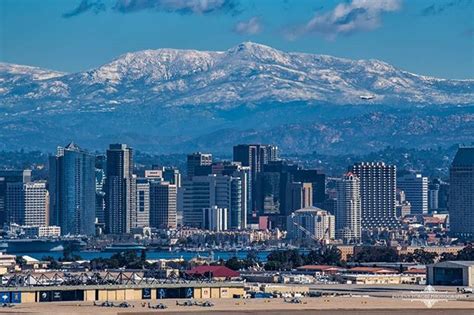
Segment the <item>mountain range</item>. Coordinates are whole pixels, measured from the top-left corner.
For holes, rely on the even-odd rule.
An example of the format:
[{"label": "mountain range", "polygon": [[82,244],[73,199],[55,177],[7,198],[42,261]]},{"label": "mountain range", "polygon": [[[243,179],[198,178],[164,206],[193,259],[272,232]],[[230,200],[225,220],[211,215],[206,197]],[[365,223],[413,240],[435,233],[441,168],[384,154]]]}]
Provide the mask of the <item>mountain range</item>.
[{"label": "mountain range", "polygon": [[244,142],[270,142],[278,144],[285,150],[301,153],[320,151],[325,153],[360,152],[376,150],[388,145],[433,147],[474,140],[474,80],[451,80],[413,74],[378,60],[352,60],[323,55],[284,52],[259,44],[246,42],[222,52],[168,49],[148,50],[125,54],[102,66],[82,72],[68,73],[0,62],[0,149],[8,150],[20,148],[50,150],[71,140],[91,149],[103,149],[109,142],[126,142],[141,150],[158,153],[206,150],[229,153],[232,144]]}]

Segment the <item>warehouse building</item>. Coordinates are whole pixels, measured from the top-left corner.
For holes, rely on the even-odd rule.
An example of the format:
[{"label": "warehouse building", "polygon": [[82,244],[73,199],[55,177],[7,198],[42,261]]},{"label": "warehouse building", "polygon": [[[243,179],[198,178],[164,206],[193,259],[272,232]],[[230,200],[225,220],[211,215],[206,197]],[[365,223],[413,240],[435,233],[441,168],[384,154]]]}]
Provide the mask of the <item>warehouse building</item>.
[{"label": "warehouse building", "polygon": [[446,285],[467,286],[471,287],[474,286],[474,261],[444,261],[427,266],[427,280],[428,284],[433,285]]}]

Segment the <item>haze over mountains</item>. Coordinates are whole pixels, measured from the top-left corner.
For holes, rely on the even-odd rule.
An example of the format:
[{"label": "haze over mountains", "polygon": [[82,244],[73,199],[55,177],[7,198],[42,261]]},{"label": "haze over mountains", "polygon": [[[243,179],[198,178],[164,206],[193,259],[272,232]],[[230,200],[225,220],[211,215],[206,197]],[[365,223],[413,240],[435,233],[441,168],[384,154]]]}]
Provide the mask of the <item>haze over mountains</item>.
[{"label": "haze over mountains", "polygon": [[123,55],[103,66],[82,72],[68,74],[32,67],[0,63],[0,149],[52,149],[73,139],[86,148],[101,149],[111,142],[127,142],[141,150],[160,153],[171,152],[185,152],[199,149],[217,152],[230,152],[230,145],[241,142],[270,142],[278,144],[285,150],[300,153],[318,151],[326,153],[357,152],[380,149],[387,145],[432,147],[449,145],[474,139],[474,80],[447,80],[413,74],[377,60],[351,60],[322,55],[282,52],[267,46],[246,42],[222,52],[164,49],[140,51]]}]

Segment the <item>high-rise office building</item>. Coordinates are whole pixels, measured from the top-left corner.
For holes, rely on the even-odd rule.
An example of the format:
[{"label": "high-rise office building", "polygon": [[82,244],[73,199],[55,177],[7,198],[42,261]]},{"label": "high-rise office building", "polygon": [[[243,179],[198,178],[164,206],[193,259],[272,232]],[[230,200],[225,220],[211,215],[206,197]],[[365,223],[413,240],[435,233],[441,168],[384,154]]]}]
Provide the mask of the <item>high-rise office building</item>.
[{"label": "high-rise office building", "polygon": [[12,183],[8,185],[7,196],[7,206],[9,210],[9,219],[10,223],[15,223],[21,225],[25,225],[34,227],[49,226],[49,194],[45,181],[35,181],[37,182],[17,183]]},{"label": "high-rise office building", "polygon": [[242,229],[242,200],[241,179],[238,177],[212,174],[207,176],[194,176],[192,180],[183,181],[183,224],[186,226],[198,227],[203,228],[203,209],[207,208],[211,208],[215,206],[227,210],[228,227],[234,229]]},{"label": "high-rise office building", "polygon": [[289,193],[290,197],[288,201],[289,203],[289,211],[293,212],[294,211],[299,209],[306,208],[313,206],[313,200],[312,183],[294,182],[290,184],[290,189]]},{"label": "high-rise office building", "polygon": [[24,219],[23,223],[24,225],[37,227],[49,225],[49,193],[47,189],[47,185],[46,181],[35,181],[37,182],[24,183]]},{"label": "high-rise office building", "polygon": [[301,241],[309,241],[313,240],[318,241],[329,241],[335,238],[335,217],[324,210],[314,207],[305,208],[297,210],[288,216],[287,228],[290,239]]},{"label": "high-rise office building", "polygon": [[49,158],[49,180],[50,202],[50,224],[60,226],[62,235],[95,235],[96,195],[95,156],[82,149],[74,143],[70,143],[65,147],[58,147],[57,154]]},{"label": "high-rise office building", "polygon": [[411,214],[411,206],[410,201],[406,200],[406,196],[404,191],[400,189],[397,189],[396,194],[396,215],[398,218],[402,218],[406,216]]},{"label": "high-rise office building", "polygon": [[155,228],[166,229],[170,228],[174,230],[177,226],[177,185],[166,181],[150,180],[150,226]]},{"label": "high-rise office building", "polygon": [[349,171],[341,180],[336,183],[337,196],[336,217],[335,215],[336,223],[336,235],[346,243],[358,243],[361,238],[361,206],[360,183],[360,179],[350,172]]},{"label": "high-rise office building", "polygon": [[450,167],[450,181],[449,200],[448,205],[450,221],[450,231],[452,235],[468,239],[474,239],[474,146],[465,146],[459,148]]},{"label": "high-rise office building", "polygon": [[132,226],[132,222],[136,221],[136,213],[135,209],[136,205],[136,177],[133,176],[133,150],[125,144],[111,144],[107,152],[106,183],[106,213],[105,218],[106,224],[105,229],[108,234],[120,234],[129,233]]},{"label": "high-rise office building", "polygon": [[390,228],[397,227],[399,223],[396,214],[396,166],[392,165],[387,165],[382,162],[372,163],[361,162],[353,165],[350,171],[360,179],[361,208],[362,212],[362,228]]},{"label": "high-rise office building", "polygon": [[210,165],[212,164],[212,154],[197,152],[195,153],[189,154],[187,157],[187,179],[192,179],[193,176],[195,176],[195,167]]},{"label": "high-rise office building", "polygon": [[136,219],[132,224],[132,228],[141,228],[150,226],[150,184],[148,179],[144,178],[137,178],[136,181],[136,208],[135,206],[136,215],[134,216]]},{"label": "high-rise office building", "polygon": [[299,169],[292,172],[293,174],[293,180],[296,182],[303,182],[312,184],[313,198],[312,196],[313,201],[313,205],[320,207],[322,206],[326,198],[325,194],[326,188],[325,180],[326,178],[325,174],[317,170],[311,169]]},{"label": "high-rise office building", "polygon": [[8,221],[9,215],[7,207],[7,193],[8,185],[13,184],[20,183],[21,188],[23,184],[31,181],[31,170],[0,170],[0,226],[2,226],[6,223],[10,223]]},{"label": "high-rise office building", "polygon": [[439,195],[440,185],[433,181],[428,185],[428,210],[431,211],[436,211],[439,207]]},{"label": "high-rise office building", "polygon": [[397,187],[405,192],[405,196],[407,201],[411,203],[411,214],[428,214],[428,178],[423,176],[420,174],[409,174],[401,177],[397,179]]},{"label": "high-rise office building", "polygon": [[257,202],[255,198],[256,191],[257,175],[262,171],[264,165],[271,161],[277,161],[279,157],[278,147],[273,145],[253,144],[241,144],[233,147],[233,161],[240,162],[242,166],[250,168],[250,193],[248,198],[251,208],[247,210],[251,213],[248,219],[254,223],[257,223],[257,215],[258,209]]},{"label": "high-rise office building", "polygon": [[227,230],[227,215],[228,211],[224,208],[220,208],[216,206],[211,207],[203,209],[203,228],[211,231],[218,232]]},{"label": "high-rise office building", "polygon": [[[234,178],[232,181],[234,186],[239,177],[241,186],[240,188],[234,187],[233,189],[234,197],[234,202],[239,195],[240,197],[240,208],[238,209],[234,205],[232,212],[234,218],[229,218],[230,222],[233,222],[232,226],[229,225],[230,228],[245,228],[247,225],[247,217],[249,214],[248,209],[251,209],[251,206],[249,197],[251,194],[250,167],[242,166],[240,162],[221,161],[219,162],[213,162],[211,165],[195,167],[195,176],[207,176],[213,174],[223,176],[230,176]],[[237,213],[240,213],[240,219],[236,218]]]}]

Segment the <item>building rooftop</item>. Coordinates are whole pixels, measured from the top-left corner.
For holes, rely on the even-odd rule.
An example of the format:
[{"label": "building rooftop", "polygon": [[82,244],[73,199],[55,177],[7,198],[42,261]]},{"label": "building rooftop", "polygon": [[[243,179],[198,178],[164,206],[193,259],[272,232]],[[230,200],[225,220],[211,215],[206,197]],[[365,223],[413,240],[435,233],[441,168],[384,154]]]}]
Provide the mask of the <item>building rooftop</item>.
[{"label": "building rooftop", "polygon": [[455,156],[453,161],[452,166],[474,166],[474,146],[468,146],[464,147],[460,147],[457,152]]}]

